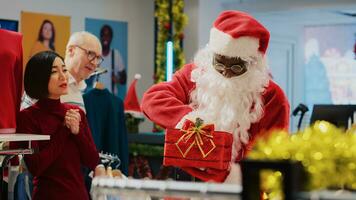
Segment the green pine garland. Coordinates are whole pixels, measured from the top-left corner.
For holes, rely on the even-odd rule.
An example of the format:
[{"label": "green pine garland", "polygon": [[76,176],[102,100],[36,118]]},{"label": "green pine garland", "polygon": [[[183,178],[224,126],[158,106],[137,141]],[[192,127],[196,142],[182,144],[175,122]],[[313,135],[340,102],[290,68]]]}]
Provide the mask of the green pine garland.
[{"label": "green pine garland", "polygon": [[187,15],[183,13],[184,4],[184,0],[173,0],[172,5],[173,27],[170,23],[169,6],[169,0],[155,0],[156,8],[155,12],[155,16],[157,20],[157,28],[158,26],[157,35],[156,56],[155,65],[156,69],[155,78],[155,83],[157,83],[165,81],[166,67],[166,43],[170,35],[170,29],[173,28],[173,33],[172,37],[174,46],[174,68],[178,69],[185,64],[185,59],[182,48],[180,44],[184,37],[184,28],[187,23],[188,19]]},{"label": "green pine garland", "polygon": [[130,154],[143,156],[154,157],[161,157],[163,156],[163,152],[164,150],[163,146],[149,145],[143,144],[139,144],[131,143],[133,144],[129,144],[129,150]]},{"label": "green pine garland", "polygon": [[188,22],[188,18],[186,14],[184,14],[184,0],[174,0],[173,3],[172,14],[173,12],[173,30],[174,34],[173,34],[174,54],[174,59],[175,57],[174,63],[175,69],[180,69],[185,63],[185,57],[183,52],[183,48],[181,46],[181,42],[184,38],[184,28],[187,24]]}]

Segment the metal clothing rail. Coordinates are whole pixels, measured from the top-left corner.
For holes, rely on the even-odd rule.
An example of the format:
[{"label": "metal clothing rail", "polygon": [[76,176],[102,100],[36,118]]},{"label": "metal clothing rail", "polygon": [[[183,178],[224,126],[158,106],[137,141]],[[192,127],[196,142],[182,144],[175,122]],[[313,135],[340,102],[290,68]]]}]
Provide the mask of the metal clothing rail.
[{"label": "metal clothing rail", "polygon": [[35,153],[31,146],[31,141],[49,140],[51,136],[47,135],[29,134],[15,133],[17,134],[0,134],[0,142],[19,142],[28,141],[28,148],[22,149],[0,150],[0,154],[1,156],[5,156],[1,164],[0,175],[0,200],[6,200],[7,198],[7,188],[3,181],[3,177],[4,171],[8,166],[9,162],[14,156],[19,155],[31,154]]},{"label": "metal clothing rail", "polygon": [[137,199],[135,200],[143,199],[167,197],[180,198],[187,198],[202,199],[206,200],[210,199],[233,200],[237,200],[241,199],[240,195],[242,191],[242,187],[240,185],[209,183],[175,181],[169,180],[165,181],[155,180],[127,179],[120,179],[100,177],[94,177],[92,184],[92,199],[100,199],[106,196],[118,197],[121,199]]},{"label": "metal clothing rail", "polygon": [[33,153],[33,149],[14,149],[12,150],[0,150],[0,155],[20,155],[31,154]]}]

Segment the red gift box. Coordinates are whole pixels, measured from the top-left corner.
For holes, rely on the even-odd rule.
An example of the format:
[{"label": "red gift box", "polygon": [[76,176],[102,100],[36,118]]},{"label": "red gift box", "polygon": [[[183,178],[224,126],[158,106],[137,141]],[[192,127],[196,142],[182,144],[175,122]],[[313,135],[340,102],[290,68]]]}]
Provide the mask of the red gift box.
[{"label": "red gift box", "polygon": [[232,134],[226,132],[214,131],[214,125],[212,124],[204,125],[200,122],[193,123],[192,121],[186,120],[182,129],[166,129],[164,152],[164,157],[163,164],[166,166],[187,167],[206,168],[210,168],[222,170],[228,169],[231,161],[231,152],[233,140]]}]

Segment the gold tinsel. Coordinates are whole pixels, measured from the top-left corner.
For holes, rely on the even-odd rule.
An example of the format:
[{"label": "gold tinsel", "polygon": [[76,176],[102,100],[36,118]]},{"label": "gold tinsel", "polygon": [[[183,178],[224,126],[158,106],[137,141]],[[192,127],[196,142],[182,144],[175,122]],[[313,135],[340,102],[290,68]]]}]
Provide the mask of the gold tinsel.
[{"label": "gold tinsel", "polygon": [[[342,188],[356,190],[356,125],[346,131],[342,130],[327,122],[323,121],[318,121],[313,125],[300,132],[290,135],[285,132],[275,132],[266,140],[259,140],[254,149],[249,155],[249,159],[272,160],[276,160],[287,159],[301,161],[308,176],[308,180],[305,186],[305,190],[330,189]],[[264,187],[273,188],[273,184],[264,183]],[[269,173],[270,176],[277,176],[279,173]],[[270,180],[277,179],[275,177]]]}]

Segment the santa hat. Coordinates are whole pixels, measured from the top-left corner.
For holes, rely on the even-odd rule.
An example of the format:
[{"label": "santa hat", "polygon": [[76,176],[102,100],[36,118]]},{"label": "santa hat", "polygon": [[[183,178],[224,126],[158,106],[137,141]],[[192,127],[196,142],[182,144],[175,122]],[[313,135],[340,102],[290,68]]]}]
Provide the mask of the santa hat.
[{"label": "santa hat", "polygon": [[140,105],[136,92],[136,86],[137,80],[141,78],[141,76],[140,74],[136,74],[134,79],[129,88],[126,96],[124,102],[124,107],[125,113],[128,113],[132,115],[137,118],[143,118],[143,114],[141,108],[140,109]]},{"label": "santa hat", "polygon": [[254,18],[246,13],[238,11],[233,11],[225,11],[220,14],[214,23],[212,28],[210,32],[210,38],[209,45],[213,52],[222,55],[230,57],[248,57],[252,56],[259,57],[256,55],[260,54],[264,55],[268,46],[269,39],[270,35],[268,30]]}]

